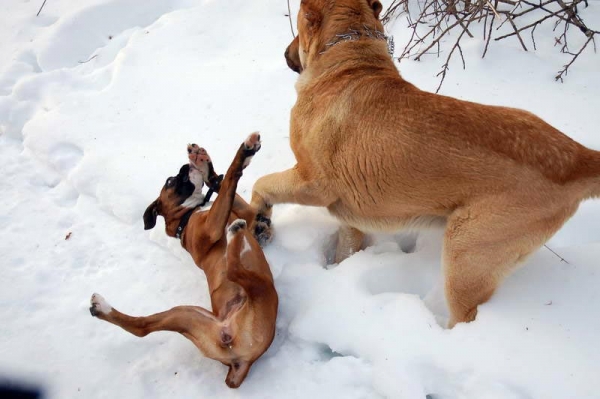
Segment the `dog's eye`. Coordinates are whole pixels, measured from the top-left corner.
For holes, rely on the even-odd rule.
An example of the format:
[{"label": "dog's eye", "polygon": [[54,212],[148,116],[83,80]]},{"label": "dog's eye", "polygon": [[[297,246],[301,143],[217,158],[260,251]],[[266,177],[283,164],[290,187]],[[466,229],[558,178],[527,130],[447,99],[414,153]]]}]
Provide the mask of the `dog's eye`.
[{"label": "dog's eye", "polygon": [[165,185],[166,187],[170,187],[174,185],[175,181],[175,178],[173,177],[171,177],[167,179]]},{"label": "dog's eye", "polygon": [[189,179],[188,175],[185,175],[183,178],[183,182],[186,183],[190,180]]}]

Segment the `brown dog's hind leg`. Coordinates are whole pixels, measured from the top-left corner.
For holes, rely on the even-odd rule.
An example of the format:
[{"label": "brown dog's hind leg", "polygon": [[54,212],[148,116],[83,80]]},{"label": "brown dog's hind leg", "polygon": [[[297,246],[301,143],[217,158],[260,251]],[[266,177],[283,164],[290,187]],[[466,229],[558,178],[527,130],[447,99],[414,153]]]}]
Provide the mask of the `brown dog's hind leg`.
[{"label": "brown dog's hind leg", "polygon": [[[242,256],[248,251],[252,251],[251,247],[244,234],[247,227],[246,221],[242,219],[237,219],[228,227],[227,238],[227,248],[226,252],[227,260],[227,278],[232,281],[238,283],[244,290],[251,300],[255,300],[256,292],[260,292],[263,300],[277,301],[276,295],[274,289],[268,293],[265,290],[265,285],[272,286],[273,283],[251,270],[245,268],[242,263]],[[274,298],[270,297],[275,294]]]},{"label": "brown dog's hind leg", "polygon": [[144,317],[133,317],[120,312],[112,307],[100,294],[92,294],[90,312],[93,316],[116,325],[139,337],[143,337],[153,332],[160,331],[174,331],[182,334],[191,340],[206,355],[210,355],[210,348],[206,345],[211,343],[212,336],[217,337],[219,329],[218,321],[212,313],[201,307],[193,306],[179,306],[167,311]]},{"label": "brown dog's hind leg", "polygon": [[[246,250],[250,250],[249,244],[244,243],[244,237],[243,232],[247,227],[247,221],[243,219],[237,219],[229,225],[227,235],[227,247],[226,254],[227,258],[228,266],[233,263],[238,264],[240,261],[240,256],[242,252]],[[243,248],[243,244],[247,244],[249,246],[247,248]]]},{"label": "brown dog's hind leg", "polygon": [[339,228],[338,242],[337,243],[335,258],[335,263],[339,263],[361,249],[363,241],[364,236],[363,232],[355,228],[348,226],[344,225]]}]

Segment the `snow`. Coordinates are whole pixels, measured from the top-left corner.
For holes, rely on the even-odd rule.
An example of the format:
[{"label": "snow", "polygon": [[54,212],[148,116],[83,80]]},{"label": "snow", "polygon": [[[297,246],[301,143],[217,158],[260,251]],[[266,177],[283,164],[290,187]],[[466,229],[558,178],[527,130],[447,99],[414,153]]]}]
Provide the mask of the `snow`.
[{"label": "snow", "polygon": [[[166,237],[162,218],[152,231],[143,231],[142,214],[165,180],[186,163],[185,144],[195,142],[208,149],[218,172],[223,174],[240,142],[253,130],[260,130],[263,145],[240,181],[238,192],[249,200],[254,181],[260,176],[292,166],[294,161],[288,142],[289,111],[295,100],[295,74],[288,70],[282,55],[291,38],[285,1],[148,0],[142,3],[132,0],[48,1],[39,17],[34,17],[42,1],[5,0],[0,8],[0,122],[0,250],[4,258],[0,278],[0,376],[43,387],[48,398],[161,397],[344,398],[459,399],[600,397],[597,366],[600,361],[600,267],[600,202],[588,201],[547,245],[568,262],[564,262],[546,248],[539,249],[479,310],[477,321],[446,330],[447,311],[443,300],[440,269],[441,231],[374,235],[367,248],[338,265],[330,264],[337,223],[324,210],[285,204],[274,208],[275,238],[265,251],[274,275],[280,300],[276,339],[269,350],[253,367],[243,385],[235,392],[224,385],[226,367],[202,356],[191,343],[174,333],[160,332],[141,339],[89,315],[89,297],[97,291],[119,310],[138,316],[185,304],[210,305],[206,280],[176,240]],[[523,52],[516,41],[493,42],[486,59],[479,59],[484,45],[476,40],[464,46],[468,69],[454,62],[440,93],[474,101],[524,108],[532,111],[585,145],[600,150],[598,130],[600,58],[589,50],[576,62],[562,85],[552,79],[569,58],[538,38],[538,52]],[[441,61],[432,56],[419,62],[403,61],[398,65],[404,77],[424,89],[436,90]],[[581,15],[590,26],[600,26],[600,2],[591,0]],[[402,17],[391,26],[398,52],[409,35]],[[292,1],[293,16],[300,2]]]}]

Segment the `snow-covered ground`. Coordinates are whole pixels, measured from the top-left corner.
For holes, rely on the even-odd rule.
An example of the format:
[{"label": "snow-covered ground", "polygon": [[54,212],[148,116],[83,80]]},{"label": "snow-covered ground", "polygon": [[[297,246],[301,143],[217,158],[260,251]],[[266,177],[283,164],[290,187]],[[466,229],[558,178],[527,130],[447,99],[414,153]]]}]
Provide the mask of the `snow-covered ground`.
[{"label": "snow-covered ground", "polygon": [[[191,343],[175,333],[157,333],[141,339],[88,315],[89,298],[94,291],[103,294],[115,307],[134,315],[149,314],[183,304],[210,305],[205,278],[175,240],[165,236],[161,219],[155,230],[144,232],[141,215],[167,178],[185,162],[185,145],[191,141],[207,147],[220,173],[227,167],[239,142],[252,130],[261,130],[264,145],[240,182],[239,194],[249,199],[252,185],[259,176],[289,167],[294,161],[288,143],[288,113],[295,100],[295,74],[287,69],[282,53],[291,39],[285,0],[143,0],[48,0],[39,18],[35,16],[43,0],[3,0],[0,8],[0,249],[3,261],[0,278],[0,376],[43,386],[48,398],[202,398],[207,397],[467,399],[600,398],[600,201],[584,203],[577,214],[547,245],[567,260],[568,264],[543,247],[480,308],[477,321],[448,330],[441,327],[447,315],[440,286],[441,231],[373,236],[369,247],[338,265],[326,265],[337,224],[324,210],[290,205],[275,207],[276,239],[265,249],[281,299],[276,338],[271,348],[253,367],[242,387],[234,391],[225,386],[226,367],[202,356]],[[517,41],[494,42],[486,59],[479,59],[484,44],[474,39],[464,46],[468,69],[454,65],[440,93],[475,101],[527,108],[587,146],[600,150],[600,57],[587,50],[572,68],[564,84],[552,81],[557,70],[570,59],[547,42],[537,39],[538,52],[522,52]],[[436,90],[441,61],[432,56],[420,62],[403,61],[399,66],[405,78],[426,90]],[[596,30],[600,24],[600,2],[593,0],[581,15]],[[398,53],[409,35],[402,17],[391,26]],[[294,16],[300,1],[293,0]]]}]

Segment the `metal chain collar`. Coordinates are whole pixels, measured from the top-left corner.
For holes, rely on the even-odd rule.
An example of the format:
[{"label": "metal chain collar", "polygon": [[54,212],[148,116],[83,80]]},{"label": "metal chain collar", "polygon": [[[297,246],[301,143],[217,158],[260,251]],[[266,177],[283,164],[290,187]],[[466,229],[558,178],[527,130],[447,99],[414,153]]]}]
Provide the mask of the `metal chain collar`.
[{"label": "metal chain collar", "polygon": [[364,37],[372,38],[378,40],[386,40],[388,47],[388,52],[391,57],[393,57],[395,45],[394,43],[393,36],[389,36],[389,37],[382,32],[377,30],[374,30],[365,25],[363,25],[364,30],[351,29],[347,33],[335,35],[335,39],[325,45],[325,49],[320,54],[324,53],[330,48],[340,43],[345,42],[361,39],[359,38]]}]

